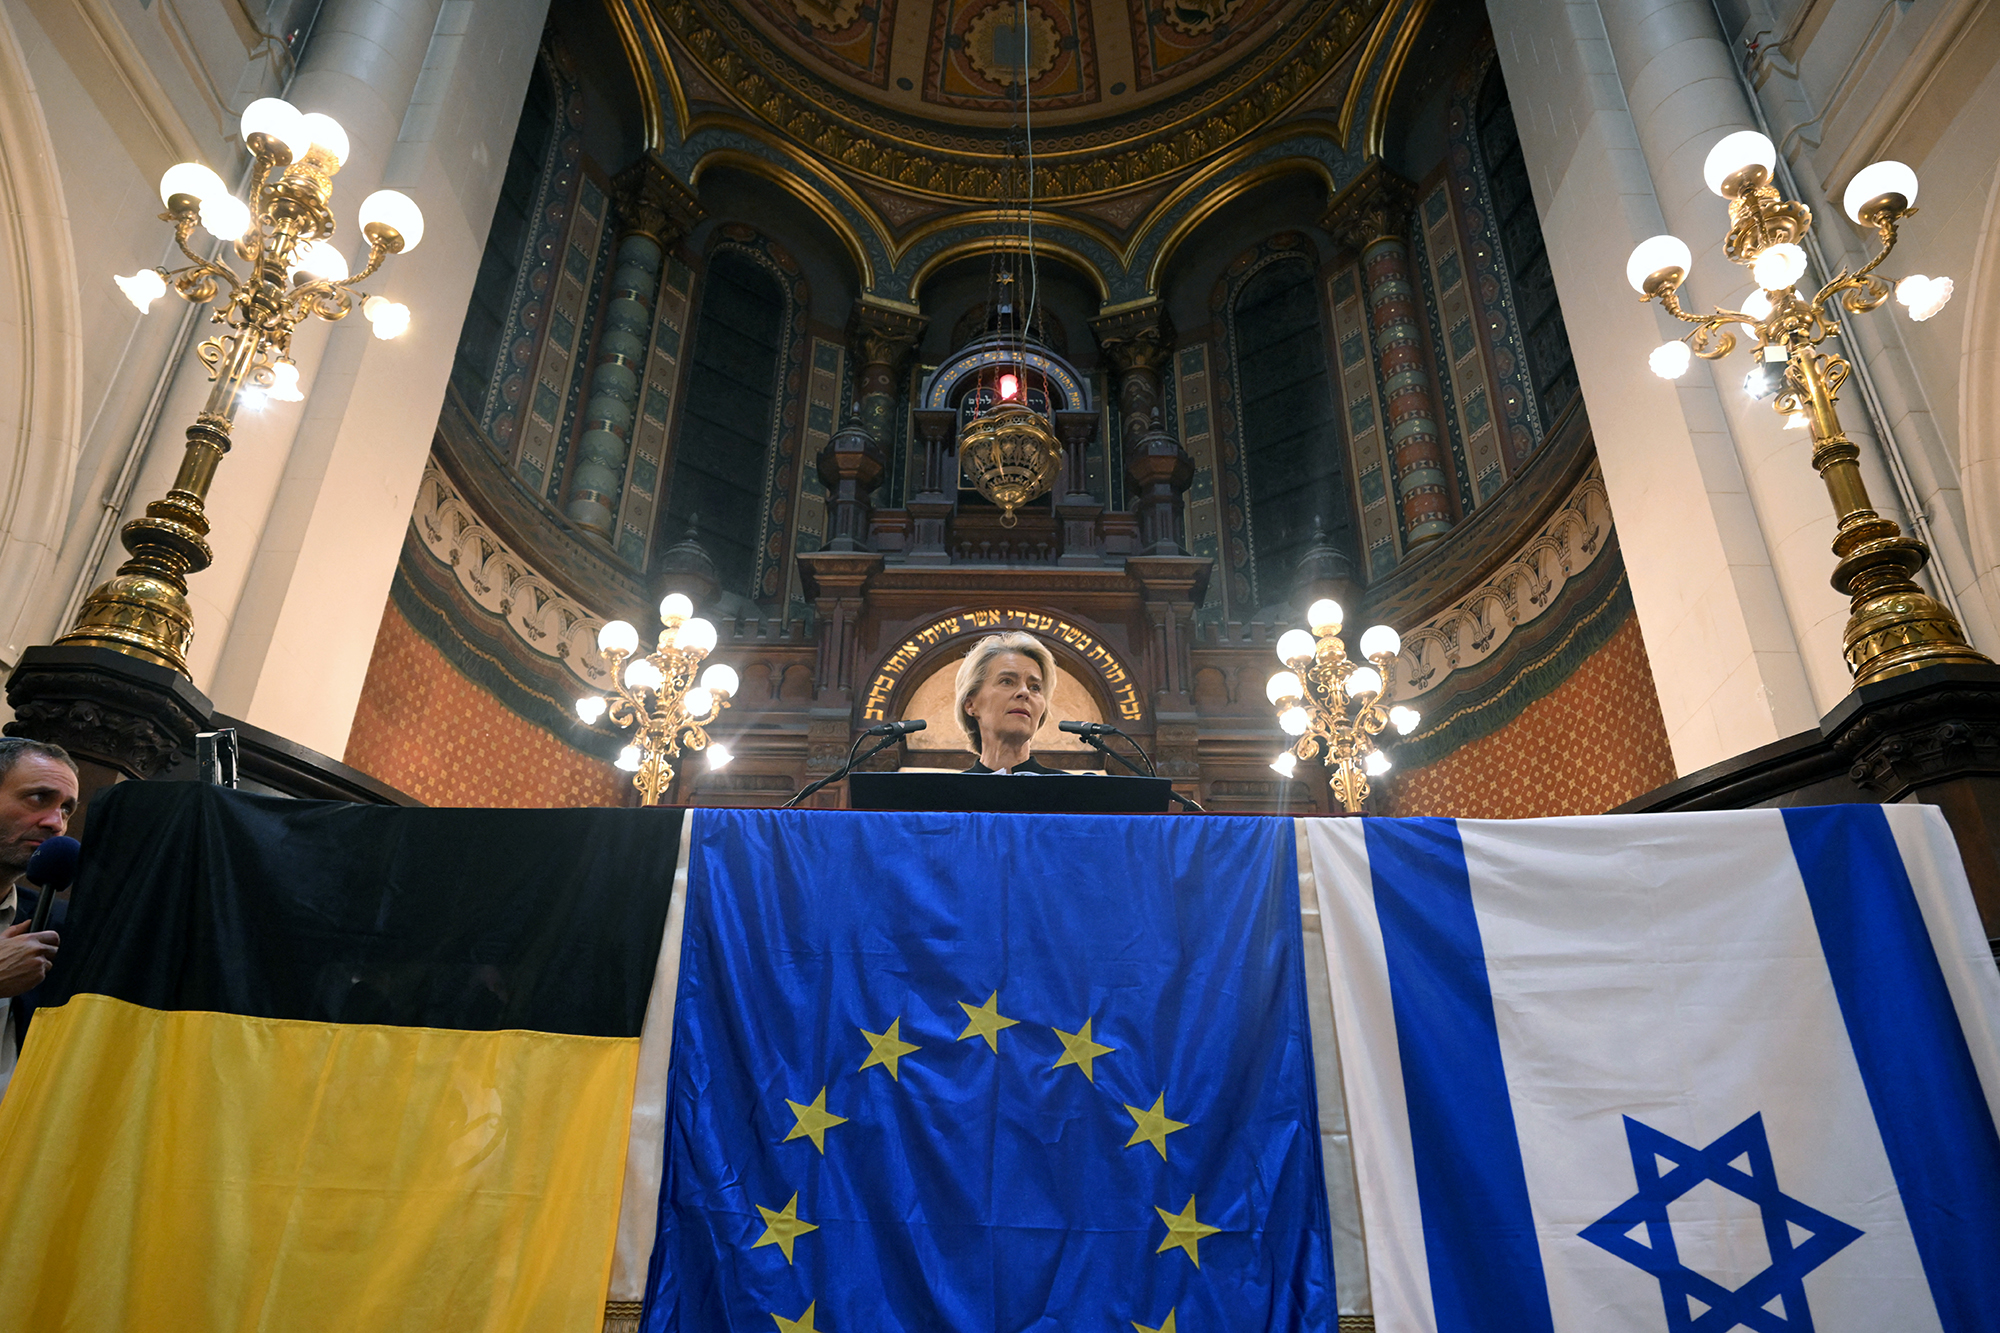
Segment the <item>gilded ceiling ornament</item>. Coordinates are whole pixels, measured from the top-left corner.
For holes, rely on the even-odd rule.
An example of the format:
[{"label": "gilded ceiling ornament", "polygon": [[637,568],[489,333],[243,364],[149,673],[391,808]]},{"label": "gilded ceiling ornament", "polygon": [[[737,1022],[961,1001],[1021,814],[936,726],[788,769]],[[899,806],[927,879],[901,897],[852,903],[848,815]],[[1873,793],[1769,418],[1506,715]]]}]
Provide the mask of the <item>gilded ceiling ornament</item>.
[{"label": "gilded ceiling ornament", "polygon": [[844,30],[854,22],[862,7],[861,0],[790,0],[791,6],[800,17],[815,27],[831,32]]},{"label": "gilded ceiling ornament", "polygon": [[[1390,0],[1314,0],[1225,76],[1203,82],[1197,90],[1118,123],[1056,129],[1038,150],[1037,197],[1048,202],[1112,193],[1172,175],[1255,133],[1289,110],[1331,72],[1387,6]],[[963,201],[998,198],[1002,174],[992,169],[993,141],[976,128],[921,124],[856,100],[777,49],[728,5],[709,6],[693,0],[653,0],[659,17],[720,87],[730,89],[746,107],[824,161],[926,197]]]},{"label": "gilded ceiling ornament", "polygon": [[1211,31],[1225,22],[1242,7],[1243,0],[1170,0],[1164,10],[1166,21],[1177,30],[1190,35],[1200,35]]},{"label": "gilded ceiling ornament", "polygon": [[[1004,88],[1021,81],[1023,30],[1020,25],[1021,7],[1002,1],[975,15],[967,29],[965,47],[967,59],[981,76]],[[1029,4],[1026,9],[1027,81],[1032,83],[1047,74],[1054,66],[1059,48],[1060,35],[1055,23],[1039,7]]]}]

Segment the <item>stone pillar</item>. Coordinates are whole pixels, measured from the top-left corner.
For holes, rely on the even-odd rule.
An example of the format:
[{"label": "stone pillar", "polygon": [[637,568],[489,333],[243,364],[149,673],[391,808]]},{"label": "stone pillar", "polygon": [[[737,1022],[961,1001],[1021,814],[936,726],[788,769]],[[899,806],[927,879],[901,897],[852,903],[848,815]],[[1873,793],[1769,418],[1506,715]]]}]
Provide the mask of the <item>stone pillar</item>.
[{"label": "stone pillar", "polygon": [[1173,354],[1174,330],[1164,304],[1156,303],[1101,316],[1091,324],[1101,350],[1113,368],[1121,442],[1133,440],[1155,428],[1162,399],[1161,371]]},{"label": "stone pillar", "polygon": [[917,432],[921,441],[922,454],[918,490],[905,504],[912,521],[912,536],[906,559],[915,564],[946,564],[951,560],[945,544],[949,519],[955,505],[955,461],[952,454],[958,415],[952,410],[920,410],[914,414]]},{"label": "stone pillar", "polygon": [[614,185],[622,231],[615,242],[613,270],[584,411],[584,428],[577,444],[577,464],[570,477],[566,514],[571,520],[610,543],[615,541],[617,518],[653,333],[653,318],[666,252],[683,237],[692,218],[681,200],[687,192],[669,177],[663,164],[649,155],[621,174]]},{"label": "stone pillar", "polygon": [[[1530,0],[1490,0],[1489,9],[1545,236],[1655,684],[1678,769],[1684,774],[1817,725],[1818,716],[1770,546],[1782,533],[1762,522],[1737,448],[1726,398],[1742,391],[1697,368],[1676,381],[1660,380],[1646,367],[1650,349],[1685,330],[1655,305],[1641,305],[1625,281],[1624,264],[1634,244],[1656,233],[1675,230],[1696,252],[1686,299],[1707,308],[1747,292],[1748,276],[1719,257],[1727,209],[1702,183],[1701,162],[1714,142],[1741,124],[1741,98],[1706,2],[1546,5]],[[1785,481],[1815,513],[1799,512],[1801,530],[1816,523],[1814,594],[1831,604],[1833,619],[1827,661],[1840,670],[1839,635],[1846,607],[1828,586],[1832,516],[1803,456],[1811,442],[1801,439],[1801,456]],[[1738,357],[1732,363],[1738,383],[1750,363]]]},{"label": "stone pillar", "polygon": [[828,538],[822,550],[850,552],[867,550],[871,495],[886,468],[886,453],[865,428],[857,405],[823,448],[816,461],[818,475],[829,494]]},{"label": "stone pillar", "polygon": [[1152,429],[1125,440],[1123,452],[1127,474],[1134,487],[1133,507],[1140,526],[1139,553],[1150,556],[1185,556],[1189,554],[1182,543],[1184,520],[1182,498],[1192,481],[1195,469],[1192,458],[1182,449],[1176,437],[1159,427],[1156,411]]},{"label": "stone pillar", "polygon": [[1422,325],[1404,232],[1413,210],[1414,186],[1388,170],[1379,158],[1371,160],[1334,202],[1323,224],[1330,233],[1360,254],[1378,358],[1377,370],[1386,400],[1387,422],[1399,503],[1407,542],[1415,548],[1449,533],[1455,516],[1439,410],[1421,334]]},{"label": "stone pillar", "polygon": [[857,664],[858,630],[863,611],[865,587],[884,562],[881,554],[823,550],[798,556],[805,594],[813,599],[819,640],[815,687],[815,707],[848,708],[853,702]]},{"label": "stone pillar", "polygon": [[1098,430],[1098,417],[1095,412],[1067,411],[1055,413],[1056,427],[1066,452],[1063,473],[1058,479],[1055,510],[1062,523],[1062,553],[1057,562],[1066,566],[1102,564],[1102,539],[1100,520],[1105,506],[1087,490],[1086,454]]},{"label": "stone pillar", "polygon": [[1162,421],[1162,370],[1172,357],[1174,330],[1164,305],[1154,304],[1099,317],[1092,325],[1102,351],[1115,372],[1122,460],[1134,488],[1133,507],[1140,524],[1139,550],[1140,554],[1181,556],[1187,554],[1181,543],[1183,524],[1180,498],[1193,478],[1193,461],[1182,449],[1175,433]]},{"label": "stone pillar", "polygon": [[899,391],[898,376],[928,323],[915,309],[863,295],[853,306],[849,329],[850,352],[855,368],[855,395],[862,426],[887,457],[892,454],[894,435],[892,418]]}]

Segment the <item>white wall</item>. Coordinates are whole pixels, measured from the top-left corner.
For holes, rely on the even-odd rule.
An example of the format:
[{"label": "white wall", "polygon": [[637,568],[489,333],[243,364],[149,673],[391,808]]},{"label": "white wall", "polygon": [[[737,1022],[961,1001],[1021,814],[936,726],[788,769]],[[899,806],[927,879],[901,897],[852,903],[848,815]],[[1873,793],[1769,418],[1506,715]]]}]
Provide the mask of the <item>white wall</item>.
[{"label": "white wall", "polygon": [[[1840,647],[1847,603],[1829,587],[1833,513],[1809,461],[1810,441],[1739,389],[1750,361],[1742,351],[1669,384],[1648,373],[1647,352],[1685,329],[1632,295],[1622,271],[1632,246],[1661,230],[1682,236],[1696,256],[1683,297],[1689,307],[1734,306],[1752,282],[1721,253],[1727,207],[1701,181],[1702,159],[1725,133],[1755,126],[1755,112],[1731,66],[1738,52],[1710,0],[1490,0],[1489,6],[1534,188],[1677,765],[1685,773],[1811,726],[1851,688]],[[1945,579],[1961,596],[1974,645],[1995,651],[1994,609],[1980,587],[1951,444],[1938,422],[1956,406],[1960,329],[1919,326],[1886,311],[1859,319],[1856,341],[1890,404],[1890,437],[1931,522]],[[1978,166],[1958,178],[1932,163],[1948,217],[1933,218],[1928,184],[1901,271],[1964,272],[1993,177],[2000,135],[1983,115],[1992,58],[1970,57],[1938,139],[1973,147]],[[1844,69],[1874,18],[1926,10],[1925,33],[1951,24],[1941,7],[1836,1],[1803,7],[1821,14],[1810,44]],[[1865,132],[1857,120],[1835,149],[1796,138],[1788,144],[1801,175],[1836,196],[1856,168],[1889,153],[1897,134]],[[1880,86],[1851,101],[1852,116],[1877,115],[1925,78],[1923,33],[1903,32],[1904,56],[1878,34],[1868,59],[1883,70]],[[1854,386],[1840,405],[1877,507],[1908,524],[1888,463]],[[1808,197],[1833,263],[1862,252],[1854,228],[1821,198]],[[1775,97],[1767,70],[1758,94],[1780,137],[1801,115]],[[1742,30],[1785,26],[1761,9]],[[1917,118],[1887,116],[1913,144]],[[1824,121],[1829,137],[1844,125],[1835,115]],[[2000,299],[1992,339],[2000,346]]]}]

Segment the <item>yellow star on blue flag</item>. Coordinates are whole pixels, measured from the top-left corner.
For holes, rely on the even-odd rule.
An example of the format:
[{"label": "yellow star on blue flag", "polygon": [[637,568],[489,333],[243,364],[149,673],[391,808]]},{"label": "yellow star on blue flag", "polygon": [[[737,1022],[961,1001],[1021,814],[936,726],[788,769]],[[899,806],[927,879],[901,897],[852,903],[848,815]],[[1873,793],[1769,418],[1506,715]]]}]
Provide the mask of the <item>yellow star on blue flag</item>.
[{"label": "yellow star on blue flag", "polygon": [[1295,832],[1289,821],[1231,816],[1185,819],[703,810],[691,818],[681,969],[667,1095],[666,1160],[641,1333],[777,1328],[780,1333],[1051,1327],[1106,1333],[1197,1333],[1328,1333],[1338,1320],[1308,1023]]}]

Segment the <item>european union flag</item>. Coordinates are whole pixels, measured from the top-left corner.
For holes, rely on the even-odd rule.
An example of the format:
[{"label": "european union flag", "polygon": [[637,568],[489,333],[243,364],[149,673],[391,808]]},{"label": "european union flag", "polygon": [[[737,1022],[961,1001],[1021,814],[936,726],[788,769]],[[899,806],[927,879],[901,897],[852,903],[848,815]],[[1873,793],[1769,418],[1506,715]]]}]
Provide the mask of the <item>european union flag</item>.
[{"label": "european union flag", "polygon": [[1087,1330],[1333,1330],[1337,1318],[1304,982],[1293,825],[1283,820],[702,811],[692,816],[684,943],[674,1027],[660,1221],[642,1325],[649,1333]]}]

